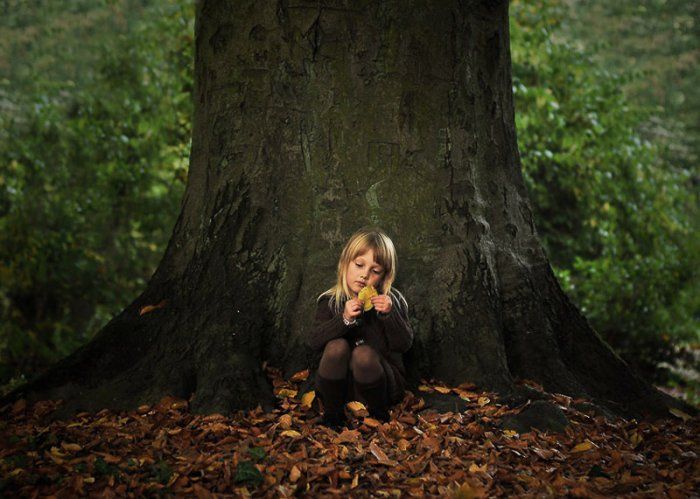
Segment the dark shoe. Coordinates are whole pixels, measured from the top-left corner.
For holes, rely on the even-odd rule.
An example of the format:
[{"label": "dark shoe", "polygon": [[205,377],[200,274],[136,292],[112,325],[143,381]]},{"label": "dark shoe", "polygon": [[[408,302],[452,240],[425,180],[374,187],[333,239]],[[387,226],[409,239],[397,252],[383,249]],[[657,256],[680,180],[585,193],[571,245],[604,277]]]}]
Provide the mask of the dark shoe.
[{"label": "dark shoe", "polygon": [[344,411],[347,386],[347,378],[335,379],[326,378],[322,376],[317,371],[316,378],[316,387],[319,393],[319,396],[323,404],[324,414],[324,418],[322,424],[329,426],[341,424],[345,421],[345,415]]},{"label": "dark shoe", "polygon": [[343,426],[347,427],[347,419],[344,413],[324,413],[321,424],[337,431],[340,431]]},{"label": "dark shoe", "polygon": [[367,402],[369,415],[373,418],[387,423],[390,419],[390,415],[388,411],[388,399],[386,378],[383,374],[378,380],[370,383],[363,383],[355,381],[358,391]]}]

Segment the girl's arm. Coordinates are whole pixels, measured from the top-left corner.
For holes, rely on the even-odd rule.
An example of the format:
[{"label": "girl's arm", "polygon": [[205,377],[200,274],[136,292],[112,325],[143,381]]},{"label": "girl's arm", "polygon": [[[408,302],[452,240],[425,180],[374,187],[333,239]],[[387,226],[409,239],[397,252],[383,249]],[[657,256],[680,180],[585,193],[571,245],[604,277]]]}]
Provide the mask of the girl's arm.
[{"label": "girl's arm", "polygon": [[344,336],[351,327],[344,324],[342,314],[333,315],[328,306],[328,300],[322,299],[317,305],[314,323],[307,336],[306,341],[307,346],[316,351],[321,351],[330,340]]},{"label": "girl's arm", "polygon": [[404,311],[399,311],[397,306],[393,306],[388,314],[379,313],[378,317],[383,321],[390,350],[405,353],[412,347],[414,333],[408,321]]}]

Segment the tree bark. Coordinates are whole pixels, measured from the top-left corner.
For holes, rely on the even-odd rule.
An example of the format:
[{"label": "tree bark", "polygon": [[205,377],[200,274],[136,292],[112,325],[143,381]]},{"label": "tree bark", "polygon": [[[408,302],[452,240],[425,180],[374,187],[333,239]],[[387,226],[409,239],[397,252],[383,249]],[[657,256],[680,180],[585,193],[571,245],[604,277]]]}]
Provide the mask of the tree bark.
[{"label": "tree bark", "polygon": [[[664,416],[670,407],[692,409],[640,380],[598,335],[561,290],[538,238],[522,176],[514,123],[507,1],[400,2],[287,1],[267,2],[210,0],[197,3],[193,140],[187,190],[167,250],[147,289],[87,344],[40,377],[11,394],[35,399],[65,398],[64,415],[80,409],[132,408],[169,394],[190,398],[193,412],[229,411],[257,406],[272,409],[275,397],[262,369],[263,360],[283,368],[285,375],[317,365],[318,357],[305,348],[303,338],[312,321],[316,296],[332,284],[339,254],[348,236],[361,225],[376,224],[386,229],[396,244],[400,262],[396,286],[406,294],[416,342],[404,359],[413,388],[421,378],[436,378],[453,385],[467,381],[516,401],[535,395],[515,382],[523,378],[535,380],[548,391],[589,398],[617,414],[637,417]],[[140,316],[142,306],[162,303],[161,307]]]}]

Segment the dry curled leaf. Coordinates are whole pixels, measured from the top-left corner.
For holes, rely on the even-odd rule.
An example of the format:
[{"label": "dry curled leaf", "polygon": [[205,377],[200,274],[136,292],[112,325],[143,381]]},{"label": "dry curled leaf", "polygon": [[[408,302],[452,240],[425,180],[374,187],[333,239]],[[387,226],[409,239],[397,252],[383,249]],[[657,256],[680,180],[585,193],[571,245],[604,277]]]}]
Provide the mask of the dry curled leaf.
[{"label": "dry curled leaf", "polygon": [[301,437],[301,433],[295,430],[285,430],[280,433],[281,436],[286,436],[290,437],[295,438]]},{"label": "dry curled leaf", "polygon": [[293,390],[285,388],[281,389],[276,392],[276,396],[280,398],[289,397],[295,397],[297,394],[297,390]]},{"label": "dry curled leaf", "polygon": [[290,377],[290,381],[292,382],[296,382],[305,381],[308,377],[310,373],[309,369],[305,369],[305,370],[297,372]]},{"label": "dry curled leaf", "polygon": [[594,443],[587,439],[585,441],[578,444],[570,451],[573,453],[582,452],[587,451],[595,447]]},{"label": "dry curled leaf", "polygon": [[368,415],[368,411],[364,404],[358,401],[351,401],[346,404],[346,406],[352,413],[356,417],[364,416]]},{"label": "dry curled leaf", "polygon": [[375,441],[372,441],[369,447],[371,452],[377,459],[379,463],[384,464],[390,466],[397,466],[398,464],[396,461],[389,459],[383,451],[377,444]]},{"label": "dry curled leaf", "polygon": [[139,315],[142,316],[145,314],[157,309],[162,308],[166,305],[167,301],[168,300],[163,300],[158,303],[159,304],[153,305],[149,305],[143,306],[140,310]]},{"label": "dry curled leaf", "polygon": [[315,391],[312,390],[303,394],[301,398],[301,405],[310,408],[314,399],[315,399]]},{"label": "dry curled leaf", "polygon": [[283,414],[279,419],[279,426],[285,430],[290,428],[292,424],[292,416],[289,414]]}]

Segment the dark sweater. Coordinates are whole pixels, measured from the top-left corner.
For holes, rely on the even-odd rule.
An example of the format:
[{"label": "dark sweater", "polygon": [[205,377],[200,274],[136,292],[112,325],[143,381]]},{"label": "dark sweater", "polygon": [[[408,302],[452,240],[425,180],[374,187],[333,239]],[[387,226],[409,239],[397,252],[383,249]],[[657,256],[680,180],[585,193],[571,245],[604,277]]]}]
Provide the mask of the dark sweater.
[{"label": "dark sweater", "polygon": [[383,367],[386,372],[391,404],[399,401],[403,398],[405,386],[405,370],[401,354],[407,352],[412,345],[414,334],[404,310],[400,311],[395,301],[389,314],[380,314],[373,308],[359,316],[360,324],[347,326],[343,323],[342,313],[336,314],[328,307],[329,297],[325,296],[318,301],[313,325],[306,339],[307,345],[315,351],[322,351],[328,341],[336,338],[345,337],[350,343],[351,347],[355,346],[355,340],[363,339],[366,345],[373,347],[380,355]]}]

